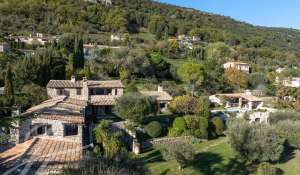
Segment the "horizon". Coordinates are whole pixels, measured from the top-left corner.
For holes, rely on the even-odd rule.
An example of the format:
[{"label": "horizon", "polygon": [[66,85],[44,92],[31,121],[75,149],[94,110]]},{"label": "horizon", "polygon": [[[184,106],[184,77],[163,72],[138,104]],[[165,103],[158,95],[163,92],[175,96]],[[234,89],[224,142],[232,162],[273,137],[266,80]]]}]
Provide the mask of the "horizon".
[{"label": "horizon", "polygon": [[[256,26],[266,27],[283,28],[295,29],[300,30],[300,19],[296,18],[296,16],[300,16],[300,11],[296,8],[300,6],[300,3],[295,0],[280,0],[276,1],[276,5],[272,0],[254,0],[250,2],[245,1],[233,0],[222,0],[224,1],[216,0],[199,0],[195,2],[195,0],[158,0],[156,1],[169,4],[183,7],[192,8],[203,12],[212,13],[218,15],[226,16],[238,21],[247,23]],[[279,14],[278,11],[282,11]]]}]

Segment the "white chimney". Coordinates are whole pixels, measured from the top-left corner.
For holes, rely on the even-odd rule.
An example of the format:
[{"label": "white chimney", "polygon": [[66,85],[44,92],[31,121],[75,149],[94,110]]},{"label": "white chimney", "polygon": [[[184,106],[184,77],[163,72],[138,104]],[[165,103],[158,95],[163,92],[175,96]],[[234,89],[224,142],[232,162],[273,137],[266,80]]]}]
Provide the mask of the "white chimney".
[{"label": "white chimney", "polygon": [[86,77],[83,77],[82,84],[82,93],[83,91],[82,95],[82,99],[85,100],[89,100],[89,95],[88,82]]},{"label": "white chimney", "polygon": [[76,82],[76,78],[73,74],[73,76],[71,76],[71,82],[74,83]]},{"label": "white chimney", "polygon": [[251,90],[247,89],[245,92],[246,95],[252,95],[252,94]]},{"label": "white chimney", "polygon": [[163,92],[163,87],[159,85],[158,86],[158,92]]}]

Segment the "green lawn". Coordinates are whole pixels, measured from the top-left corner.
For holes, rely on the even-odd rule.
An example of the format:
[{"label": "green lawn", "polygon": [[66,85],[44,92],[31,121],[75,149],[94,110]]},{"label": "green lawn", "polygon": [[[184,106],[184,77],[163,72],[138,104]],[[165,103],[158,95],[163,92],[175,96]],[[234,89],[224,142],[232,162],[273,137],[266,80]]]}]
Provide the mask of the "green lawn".
[{"label": "green lawn", "polygon": [[[192,165],[186,168],[182,171],[178,170],[177,165],[175,161],[164,161],[160,152],[157,148],[141,155],[142,159],[145,161],[146,165],[150,170],[153,175],[212,175],[251,175],[255,174],[255,167],[247,166],[241,162],[235,157],[233,152],[225,138],[221,138],[216,140],[205,142],[199,143],[194,145],[197,151],[196,160]],[[275,165],[281,169],[284,175],[299,175],[300,169],[300,153],[299,151],[295,154],[295,158],[293,158],[287,162],[282,163]]]}]

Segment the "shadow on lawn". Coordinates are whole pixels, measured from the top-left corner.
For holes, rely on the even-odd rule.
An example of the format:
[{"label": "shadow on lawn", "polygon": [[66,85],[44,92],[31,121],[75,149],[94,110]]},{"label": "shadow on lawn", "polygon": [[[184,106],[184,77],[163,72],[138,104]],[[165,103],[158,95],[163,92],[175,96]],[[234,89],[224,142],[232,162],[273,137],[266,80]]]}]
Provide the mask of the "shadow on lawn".
[{"label": "shadow on lawn", "polygon": [[200,153],[196,156],[196,160],[192,165],[195,170],[205,175],[247,175],[255,171],[255,168],[248,166],[244,163],[236,159],[232,159],[228,162],[230,163],[224,164],[222,163],[223,159],[220,155],[213,153],[203,152],[205,153]]},{"label": "shadow on lawn", "polygon": [[161,152],[158,150],[154,150],[152,151],[142,158],[142,161],[145,163],[150,163],[163,161],[163,158]]},{"label": "shadow on lawn", "polygon": [[284,150],[282,154],[281,155],[279,162],[280,163],[285,163],[294,158],[295,158],[296,154],[295,155],[295,150],[291,147],[287,145],[286,145]]}]

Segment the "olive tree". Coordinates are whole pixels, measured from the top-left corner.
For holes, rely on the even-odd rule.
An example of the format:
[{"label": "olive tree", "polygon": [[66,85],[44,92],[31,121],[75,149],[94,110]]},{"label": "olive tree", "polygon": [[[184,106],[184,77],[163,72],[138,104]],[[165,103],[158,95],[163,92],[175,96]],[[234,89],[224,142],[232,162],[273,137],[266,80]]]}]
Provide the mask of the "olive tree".
[{"label": "olive tree", "polygon": [[239,155],[241,159],[252,163],[265,162],[270,162],[268,161],[274,162],[278,161],[284,149],[283,142],[284,144],[284,140],[277,134],[275,129],[271,126],[266,125],[262,124],[249,124],[248,121],[242,120],[233,120],[228,122],[228,127],[227,134],[231,146],[234,150]]},{"label": "olive tree", "polygon": [[121,118],[128,120],[131,122],[138,124],[142,124],[144,118],[148,115],[152,114],[156,114],[158,110],[158,106],[156,100],[153,98],[144,96],[138,93],[128,93],[117,99],[116,105],[115,108],[116,112],[120,115]]},{"label": "olive tree", "polygon": [[195,153],[192,145],[185,142],[178,142],[171,145],[167,146],[161,150],[164,158],[166,160],[174,160],[178,163],[178,167],[180,170],[184,168],[190,164],[195,158]]}]

